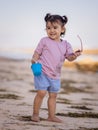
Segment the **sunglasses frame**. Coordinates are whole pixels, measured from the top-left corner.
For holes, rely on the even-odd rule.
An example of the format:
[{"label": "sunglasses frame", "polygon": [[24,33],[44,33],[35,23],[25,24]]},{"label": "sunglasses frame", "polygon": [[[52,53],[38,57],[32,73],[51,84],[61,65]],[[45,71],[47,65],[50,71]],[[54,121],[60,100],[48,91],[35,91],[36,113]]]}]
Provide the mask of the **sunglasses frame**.
[{"label": "sunglasses frame", "polygon": [[79,35],[77,35],[78,39],[80,40],[81,46],[80,52],[83,52],[83,44],[81,39]]}]

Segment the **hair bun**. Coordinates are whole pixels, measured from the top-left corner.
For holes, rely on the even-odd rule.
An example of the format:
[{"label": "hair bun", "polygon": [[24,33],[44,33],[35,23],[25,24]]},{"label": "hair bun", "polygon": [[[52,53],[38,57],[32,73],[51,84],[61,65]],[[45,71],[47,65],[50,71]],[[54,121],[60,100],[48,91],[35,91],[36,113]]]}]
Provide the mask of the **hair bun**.
[{"label": "hair bun", "polygon": [[66,24],[68,22],[68,18],[64,15],[63,17],[62,15],[63,22]]},{"label": "hair bun", "polygon": [[51,16],[51,14],[49,13],[47,13],[44,19],[46,21],[47,23],[47,21]]}]

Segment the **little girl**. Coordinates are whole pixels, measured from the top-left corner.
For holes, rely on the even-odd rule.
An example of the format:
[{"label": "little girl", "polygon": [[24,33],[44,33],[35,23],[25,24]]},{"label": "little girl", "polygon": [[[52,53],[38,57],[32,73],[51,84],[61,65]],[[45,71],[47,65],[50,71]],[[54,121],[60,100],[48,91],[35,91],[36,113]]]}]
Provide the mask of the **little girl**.
[{"label": "little girl", "polygon": [[44,19],[46,23],[46,27],[47,37],[42,38],[39,43],[36,49],[35,50],[31,60],[31,63],[34,64],[35,62],[36,61],[42,64],[42,72],[40,76],[34,76],[34,80],[35,88],[37,91],[37,93],[34,100],[33,109],[33,114],[31,118],[31,120],[36,122],[40,121],[39,115],[39,111],[44,97],[48,91],[49,97],[47,102],[48,108],[48,118],[45,120],[49,121],[62,123],[61,122],[63,121],[55,116],[56,106],[56,101],[57,93],[59,92],[60,88],[60,82],[61,68],[66,58],[68,61],[72,61],[76,59],[81,53],[82,52],[78,50],[78,51],[73,52],[73,50],[70,44],[65,40],[61,39],[61,37],[65,34],[66,28],[65,30],[65,26],[68,20],[66,16],[65,16],[46,14],[45,18]]}]

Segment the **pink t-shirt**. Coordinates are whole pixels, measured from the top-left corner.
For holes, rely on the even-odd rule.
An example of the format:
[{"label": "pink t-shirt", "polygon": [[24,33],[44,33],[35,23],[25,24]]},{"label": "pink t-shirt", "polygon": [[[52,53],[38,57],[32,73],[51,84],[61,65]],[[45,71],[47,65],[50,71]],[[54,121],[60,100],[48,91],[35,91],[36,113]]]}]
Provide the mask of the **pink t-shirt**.
[{"label": "pink t-shirt", "polygon": [[60,79],[61,70],[62,64],[63,64],[65,59],[68,54],[73,53],[72,47],[71,46],[67,41],[63,40],[61,42],[57,42],[47,37],[45,37],[41,39],[35,51],[40,55],[40,57],[38,61],[38,62],[42,64],[42,71],[51,78],[56,79]]}]

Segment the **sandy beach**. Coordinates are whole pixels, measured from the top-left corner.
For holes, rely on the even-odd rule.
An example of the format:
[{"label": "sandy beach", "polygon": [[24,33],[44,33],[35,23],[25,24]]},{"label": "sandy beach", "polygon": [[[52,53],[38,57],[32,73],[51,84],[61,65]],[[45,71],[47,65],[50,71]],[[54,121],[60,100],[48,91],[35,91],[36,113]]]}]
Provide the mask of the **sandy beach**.
[{"label": "sandy beach", "polygon": [[41,120],[39,123],[33,122],[31,120],[32,110],[33,106],[32,106],[34,98],[36,91],[34,90],[33,75],[31,71],[30,66],[31,65],[29,60],[17,60],[5,58],[0,57],[0,62],[0,130],[98,130],[98,72],[83,72],[73,68],[62,67],[61,85],[61,89],[58,95],[57,100],[57,106],[56,113],[57,117],[58,117],[64,121],[64,123],[57,123],[45,121],[47,117],[47,103],[48,93],[46,96],[41,107],[40,114]]}]

